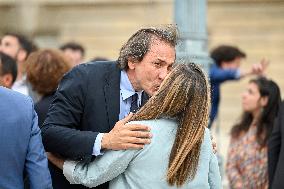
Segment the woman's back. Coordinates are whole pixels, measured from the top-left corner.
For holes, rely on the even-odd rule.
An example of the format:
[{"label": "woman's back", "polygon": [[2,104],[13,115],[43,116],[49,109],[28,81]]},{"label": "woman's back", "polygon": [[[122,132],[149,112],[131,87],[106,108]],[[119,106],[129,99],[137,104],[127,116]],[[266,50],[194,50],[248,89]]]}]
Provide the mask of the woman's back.
[{"label": "woman's back", "polygon": [[[171,119],[159,119],[155,120],[141,121],[129,122],[132,123],[137,123],[147,125],[151,128],[151,132],[153,136],[151,144],[147,145],[142,150],[108,151],[102,156],[104,158],[98,158],[93,162],[88,165],[89,171],[77,165],[73,175],[75,182],[79,180],[86,186],[93,187],[109,180],[110,180],[110,189],[139,188],[156,188],[154,189],[177,188],[175,187],[170,187],[166,180],[166,175],[168,167],[169,158],[174,141],[177,129],[176,121]],[[200,153],[198,165],[196,174],[193,180],[184,184],[181,188],[194,188],[199,189],[214,188],[218,189],[221,188],[221,181],[217,159],[213,152],[212,147],[209,130],[206,129]]]},{"label": "woman's back", "polygon": [[[133,157],[124,173],[119,176],[110,182],[110,189],[127,188],[153,188],[157,189],[174,188],[169,186],[166,180],[166,176],[170,153],[174,142],[177,129],[177,125],[175,120],[167,119],[160,119],[158,120],[153,120],[133,122],[131,123],[137,123],[147,125],[151,127],[151,132],[153,136],[151,144],[145,146],[144,148],[133,153]],[[193,181],[184,184],[181,188],[200,188],[204,189],[209,188],[221,188],[221,181],[217,159],[213,152],[211,142],[209,130],[206,129],[201,149],[197,171]]]}]

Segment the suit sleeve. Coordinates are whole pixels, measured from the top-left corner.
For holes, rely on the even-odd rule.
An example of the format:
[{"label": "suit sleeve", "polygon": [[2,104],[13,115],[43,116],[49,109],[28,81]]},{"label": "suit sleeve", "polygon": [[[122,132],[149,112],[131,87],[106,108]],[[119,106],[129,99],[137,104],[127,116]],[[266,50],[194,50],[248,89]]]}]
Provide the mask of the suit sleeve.
[{"label": "suit sleeve", "polygon": [[138,150],[121,150],[119,151],[108,151],[102,156],[98,157],[92,162],[88,164],[81,162],[65,161],[63,169],[63,172],[68,181],[72,184],[81,184],[88,187],[92,188],[111,180],[115,178],[119,175],[124,172],[135,155]]},{"label": "suit sleeve", "polygon": [[214,82],[223,82],[229,80],[235,80],[240,79],[240,71],[237,69],[224,69],[213,67],[210,71],[210,80],[212,80]]},{"label": "suit sleeve", "polygon": [[43,145],[39,127],[38,126],[38,121],[37,116],[35,112],[32,107],[32,119],[31,132],[26,159],[25,164],[25,168],[26,172],[28,175],[30,186],[31,189],[35,189],[42,188],[50,189],[52,188],[51,183],[51,179],[48,167],[48,162],[45,153]]},{"label": "suit sleeve", "polygon": [[279,160],[279,156],[281,147],[281,123],[280,118],[281,120],[281,114],[283,117],[283,112],[284,104],[283,102],[280,108],[279,115],[277,118],[276,118],[272,133],[269,140],[268,145],[268,168],[269,180],[269,184],[271,185],[273,180],[277,165]]},{"label": "suit sleeve", "polygon": [[85,97],[87,93],[88,87],[88,74],[87,69],[85,65],[81,65],[76,67],[71,71],[64,76],[59,86],[54,99],[50,107],[48,112],[47,117],[43,125],[42,130],[43,141],[46,151],[58,154],[66,158],[75,159],[82,159],[91,157],[96,137],[98,133],[90,131],[81,131],[81,120],[83,119],[83,115],[85,103]]}]

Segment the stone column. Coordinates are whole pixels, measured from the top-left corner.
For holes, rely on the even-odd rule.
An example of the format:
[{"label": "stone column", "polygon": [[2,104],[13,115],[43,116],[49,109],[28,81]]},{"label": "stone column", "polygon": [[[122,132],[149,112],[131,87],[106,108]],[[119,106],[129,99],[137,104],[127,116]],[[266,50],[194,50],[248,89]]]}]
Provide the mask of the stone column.
[{"label": "stone column", "polygon": [[175,7],[174,5],[175,11],[175,21],[179,29],[181,40],[176,48],[177,56],[177,60],[182,60],[189,61],[200,64],[208,72],[210,61],[208,54],[207,39],[208,34],[207,33],[207,25],[206,21],[207,15],[207,0],[175,0]]},{"label": "stone column", "polygon": [[17,0],[17,4],[18,20],[18,24],[17,28],[24,34],[28,36],[32,36],[36,30],[38,26],[38,22],[37,17],[38,19],[39,6],[39,2],[36,0]]}]

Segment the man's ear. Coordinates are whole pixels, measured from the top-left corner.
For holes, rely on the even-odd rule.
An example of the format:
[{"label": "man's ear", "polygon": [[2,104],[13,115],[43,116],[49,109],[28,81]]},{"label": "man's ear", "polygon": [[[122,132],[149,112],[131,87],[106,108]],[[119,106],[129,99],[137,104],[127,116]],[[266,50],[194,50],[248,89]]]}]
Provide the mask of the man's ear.
[{"label": "man's ear", "polygon": [[268,103],[268,96],[264,96],[260,98],[260,102],[262,107],[266,106]]},{"label": "man's ear", "polygon": [[128,67],[130,70],[134,70],[135,68],[135,66],[136,62],[132,59],[134,58],[128,58]]},{"label": "man's ear", "polygon": [[18,52],[17,57],[17,61],[22,62],[24,62],[25,61],[27,57],[27,53],[24,49],[20,49]]},{"label": "man's ear", "polygon": [[13,78],[12,74],[8,73],[9,74],[6,74],[2,76],[1,75],[2,78],[2,82],[4,83],[2,83],[4,87],[11,88],[13,84]]}]

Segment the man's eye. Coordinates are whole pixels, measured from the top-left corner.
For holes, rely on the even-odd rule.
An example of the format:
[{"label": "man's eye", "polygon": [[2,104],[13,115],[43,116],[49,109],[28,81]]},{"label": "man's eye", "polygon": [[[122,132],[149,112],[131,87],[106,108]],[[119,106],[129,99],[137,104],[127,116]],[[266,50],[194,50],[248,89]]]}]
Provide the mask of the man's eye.
[{"label": "man's eye", "polygon": [[249,89],[247,92],[249,93],[247,94],[253,94],[253,91]]},{"label": "man's eye", "polygon": [[161,63],[157,62],[154,63],[155,67],[161,67]]}]

